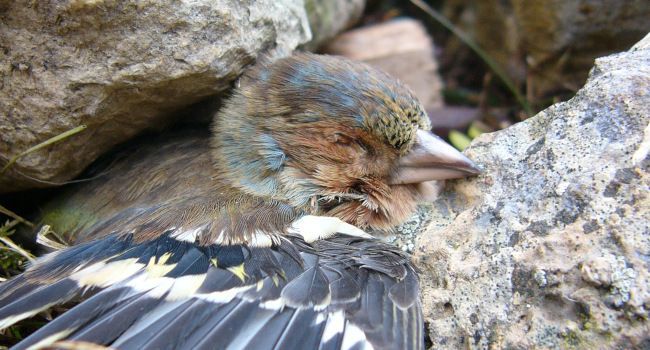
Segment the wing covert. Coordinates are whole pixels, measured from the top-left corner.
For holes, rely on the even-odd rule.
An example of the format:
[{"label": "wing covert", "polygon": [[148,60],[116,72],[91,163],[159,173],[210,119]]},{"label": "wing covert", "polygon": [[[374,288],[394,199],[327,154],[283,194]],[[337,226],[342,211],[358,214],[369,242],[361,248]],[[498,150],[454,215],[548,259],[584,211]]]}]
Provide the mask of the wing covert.
[{"label": "wing covert", "polygon": [[175,239],[169,231],[155,239],[143,242],[134,241],[130,235],[112,235],[49,255],[25,274],[1,287],[0,325],[4,327],[56,305],[81,300],[78,304],[18,344],[15,349],[51,344],[59,340],[82,341],[111,346],[120,349],[174,348],[279,349],[337,349],[341,348],[410,349],[422,348],[422,323],[417,292],[417,277],[407,258],[394,248],[384,243],[339,234],[327,240],[307,243],[299,236],[283,237],[280,245],[268,248],[239,245],[202,245]]}]

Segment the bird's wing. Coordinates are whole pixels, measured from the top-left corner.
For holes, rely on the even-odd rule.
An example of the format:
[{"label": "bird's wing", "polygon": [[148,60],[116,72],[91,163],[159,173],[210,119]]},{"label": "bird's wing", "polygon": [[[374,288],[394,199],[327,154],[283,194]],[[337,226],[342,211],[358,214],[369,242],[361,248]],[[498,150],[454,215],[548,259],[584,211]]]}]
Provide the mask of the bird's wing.
[{"label": "bird's wing", "polygon": [[340,235],[310,244],[297,237],[282,238],[281,243],[273,248],[255,248],[242,245],[218,245],[204,246],[176,239],[169,232],[147,241],[137,242],[129,235],[113,234],[48,255],[23,275],[0,285],[0,329],[59,304],[82,301],[16,345],[15,350],[50,344],[60,340],[82,341],[124,349],[170,348],[183,349],[346,349],[352,348],[423,349],[422,319],[416,274],[407,258],[394,248],[382,242]]}]

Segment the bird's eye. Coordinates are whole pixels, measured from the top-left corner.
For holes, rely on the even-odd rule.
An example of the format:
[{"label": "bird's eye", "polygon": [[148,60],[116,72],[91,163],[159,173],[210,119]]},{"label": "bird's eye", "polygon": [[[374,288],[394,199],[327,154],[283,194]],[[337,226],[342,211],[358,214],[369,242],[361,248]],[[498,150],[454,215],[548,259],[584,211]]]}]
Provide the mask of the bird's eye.
[{"label": "bird's eye", "polygon": [[367,144],[360,140],[356,140],[356,144],[368,154],[372,154],[372,150]]},{"label": "bird's eye", "polygon": [[364,142],[358,138],[354,138],[342,133],[335,133],[329,138],[330,142],[340,145],[345,146],[350,146],[357,145],[358,149],[363,150],[367,154],[372,154],[372,149]]}]

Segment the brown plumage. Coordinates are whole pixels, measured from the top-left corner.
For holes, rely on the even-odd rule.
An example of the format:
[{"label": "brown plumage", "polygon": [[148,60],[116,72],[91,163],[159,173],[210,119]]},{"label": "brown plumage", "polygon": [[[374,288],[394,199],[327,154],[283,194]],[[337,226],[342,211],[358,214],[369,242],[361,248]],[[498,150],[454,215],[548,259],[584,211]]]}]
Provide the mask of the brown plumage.
[{"label": "brown plumage", "polygon": [[[477,173],[473,163],[428,133],[429,120],[414,96],[397,81],[365,65],[335,57],[301,54],[273,62],[263,62],[249,70],[213,121],[212,136],[190,134],[144,146],[111,165],[107,173],[92,182],[75,187],[43,216],[44,223],[64,222],[54,228],[75,246],[46,256],[23,275],[0,286],[0,328],[61,302],[98,293],[24,341],[20,346],[61,339],[83,340],[124,348],[155,348],[166,341],[167,346],[182,348],[290,348],[298,345],[325,348],[346,348],[361,344],[382,348],[422,348],[422,324],[415,271],[402,253],[349,225],[384,230],[404,221],[416,206],[422,181],[459,177]],[[243,328],[241,335],[231,329]]]}]

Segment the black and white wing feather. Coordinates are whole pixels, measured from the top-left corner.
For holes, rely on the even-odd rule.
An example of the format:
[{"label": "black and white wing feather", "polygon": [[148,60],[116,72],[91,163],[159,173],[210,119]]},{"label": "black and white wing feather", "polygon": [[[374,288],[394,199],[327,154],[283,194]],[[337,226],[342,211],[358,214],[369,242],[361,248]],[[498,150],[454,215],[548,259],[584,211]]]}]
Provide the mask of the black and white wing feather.
[{"label": "black and white wing feather", "polygon": [[406,257],[395,248],[376,240],[367,240],[338,234],[330,239],[308,244],[299,237],[290,236],[282,239],[280,244],[270,248],[248,247],[244,245],[201,245],[175,239],[168,234],[143,242],[136,242],[131,236],[114,234],[48,255],[23,275],[0,285],[0,329],[57,305],[80,300],[78,304],[16,345],[15,349],[49,346],[61,340],[89,342],[124,349],[422,349],[424,345],[417,276]]}]

